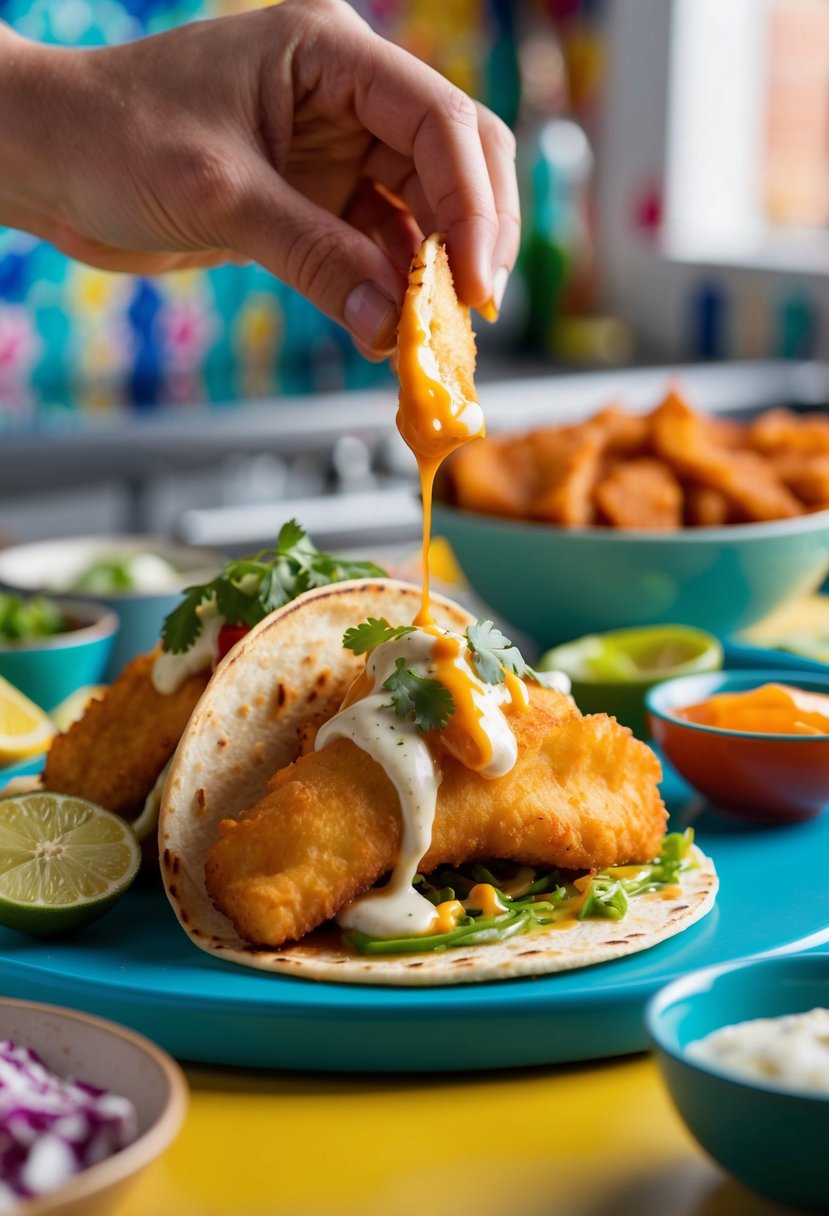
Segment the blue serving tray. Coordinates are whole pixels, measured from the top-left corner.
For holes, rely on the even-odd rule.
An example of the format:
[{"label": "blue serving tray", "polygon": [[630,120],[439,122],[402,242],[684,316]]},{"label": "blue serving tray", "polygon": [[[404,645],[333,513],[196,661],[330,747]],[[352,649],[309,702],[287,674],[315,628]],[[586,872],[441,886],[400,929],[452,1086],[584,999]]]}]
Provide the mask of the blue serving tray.
[{"label": "blue serving tray", "polygon": [[820,867],[829,850],[829,813],[803,824],[777,828],[748,826],[714,814],[670,772],[663,786],[675,829],[694,826],[699,844],[714,858],[722,882],[717,904],[707,917],[681,934],[637,955],[560,975],[425,990],[338,985],[252,971],[205,955],[183,934],[158,882],[143,880],[104,918],[69,939],[44,941],[0,929],[0,991],[3,995],[57,1003],[114,1019],[147,1035],[181,1059],[254,1068],[379,1072],[409,1072],[483,1069],[568,1062],[642,1051],[647,1047],[642,1017],[645,1002],[663,984],[692,969],[760,953],[809,949],[829,943],[829,887]]}]

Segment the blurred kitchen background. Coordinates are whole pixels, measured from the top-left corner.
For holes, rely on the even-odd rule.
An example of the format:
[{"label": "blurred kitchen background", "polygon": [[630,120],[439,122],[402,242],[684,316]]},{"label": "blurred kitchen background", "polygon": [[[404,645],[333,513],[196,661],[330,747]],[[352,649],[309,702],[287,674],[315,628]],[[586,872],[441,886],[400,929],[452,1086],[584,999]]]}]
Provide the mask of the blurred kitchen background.
[{"label": "blurred kitchen background", "polygon": [[[402,44],[497,111],[517,131],[524,214],[523,251],[497,326],[477,325],[480,353],[479,388],[491,428],[572,417],[617,400],[633,408],[651,408],[675,367],[695,405],[827,404],[829,282],[829,0],[452,0],[354,0],[355,6],[384,35]],[[72,533],[148,532],[233,552],[271,542],[283,520],[295,514],[323,547],[414,542],[420,527],[413,462],[394,432],[395,384],[388,366],[365,363],[343,332],[258,267],[230,267],[150,279],[108,274],[72,262],[27,235],[0,229],[0,544]],[[120,42],[191,20],[256,7],[250,0],[0,0],[0,18],[35,39],[75,46]]]}]

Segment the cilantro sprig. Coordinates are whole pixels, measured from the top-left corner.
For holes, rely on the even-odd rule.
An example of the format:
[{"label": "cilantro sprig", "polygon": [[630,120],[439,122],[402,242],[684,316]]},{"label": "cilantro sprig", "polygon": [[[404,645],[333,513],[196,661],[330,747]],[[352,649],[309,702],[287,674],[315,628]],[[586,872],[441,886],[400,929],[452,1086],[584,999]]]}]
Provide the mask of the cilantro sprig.
[{"label": "cilantro sprig", "polygon": [[454,701],[448,688],[436,679],[418,676],[407,667],[405,658],[400,657],[395,661],[395,670],[383,684],[383,688],[391,693],[391,704],[399,718],[403,719],[412,715],[418,729],[425,732],[444,728],[455,708]]},{"label": "cilantro sprig", "polygon": [[525,661],[519,649],[489,620],[479,618],[477,622],[467,628],[466,635],[472,655],[473,666],[481,679],[486,683],[495,684],[502,683],[507,670],[522,679],[531,679],[546,687],[557,687],[557,677],[555,673],[538,672]]},{"label": "cilantro sprig", "polygon": [[[395,660],[395,670],[382,687],[392,693],[391,706],[400,718],[413,717],[418,728],[424,731],[444,728],[456,707],[450,692],[442,682],[433,678],[418,676],[407,664],[404,657]],[[554,673],[539,673],[527,664],[520,652],[490,620],[480,619],[465,631],[475,671],[484,682],[492,684],[502,683],[508,670],[520,678],[530,679],[549,687],[555,687],[558,679]],[[343,637],[343,646],[357,655],[367,654],[382,645],[415,632],[416,626],[391,626],[385,618],[369,617],[366,621],[347,630]]]},{"label": "cilantro sprig", "polygon": [[415,631],[416,626],[392,626],[383,618],[377,618],[369,617],[366,621],[357,626],[347,629],[343,637],[343,647],[350,650],[356,655],[367,653],[385,642],[398,639]]},{"label": "cilantro sprig", "polygon": [[203,625],[199,611],[200,605],[213,600],[219,613],[228,625],[252,627],[270,613],[310,589],[353,578],[385,577],[385,572],[372,562],[347,560],[319,551],[296,520],[292,520],[281,527],[275,547],[244,558],[228,561],[217,576],[210,582],[185,588],[182,601],[167,617],[162,627],[161,636],[163,650],[174,654],[186,652],[200,635]]}]

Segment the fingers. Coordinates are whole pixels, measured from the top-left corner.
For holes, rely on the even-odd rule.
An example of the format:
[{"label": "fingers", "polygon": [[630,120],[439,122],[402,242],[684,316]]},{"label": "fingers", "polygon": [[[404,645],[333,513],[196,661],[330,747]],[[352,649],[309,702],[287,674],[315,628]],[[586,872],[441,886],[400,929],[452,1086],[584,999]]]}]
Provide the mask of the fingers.
[{"label": "fingers", "polygon": [[229,249],[212,249],[190,252],[131,250],[109,245],[84,236],[68,225],[57,224],[39,234],[67,256],[98,269],[115,272],[148,275],[164,274],[172,271],[188,269],[209,269],[230,263],[238,265],[248,264],[250,258]]},{"label": "fingers", "polygon": [[493,279],[492,300],[495,311],[500,309],[508,277],[518,256],[521,230],[519,193],[515,165],[516,140],[509,128],[483,105],[478,104],[478,125],[487,166],[491,180],[498,223],[498,230],[492,257]]},{"label": "fingers", "polygon": [[[404,200],[416,225],[422,232],[442,231],[445,235],[457,291],[463,301],[480,309],[502,292],[516,257],[520,222],[512,135],[502,122],[417,58],[372,32],[348,5],[322,0],[289,1],[273,10],[274,21],[291,16],[306,23],[294,46],[292,61],[293,88],[308,113],[308,99],[313,97],[313,111],[336,123],[355,118],[377,141],[360,168],[362,173]],[[396,265],[406,243],[405,232],[391,219],[386,237],[369,220],[354,220],[365,231],[373,231]]]},{"label": "fingers", "polygon": [[[427,212],[435,221],[424,226],[445,232],[458,293],[465,302],[480,307],[492,297],[494,271],[513,266],[519,221],[513,145],[507,128],[433,70],[391,44],[375,39],[366,56],[354,65],[358,82],[355,98],[356,112],[365,126],[403,160],[376,155],[380,179],[394,190],[393,177],[422,228]],[[417,178],[405,177],[405,160],[410,162]]]},{"label": "fingers", "polygon": [[424,236],[424,231],[404,205],[375,182],[366,178],[361,181],[343,214],[343,219],[375,240],[386,253],[401,275],[406,276],[411,262]]},{"label": "fingers", "polygon": [[[394,261],[369,235],[313,203],[293,189],[262,160],[248,164],[246,188],[221,220],[221,242],[249,256],[308,298],[327,315],[347,327],[361,351],[381,357],[394,348],[400,308],[405,290],[408,259],[399,270]],[[389,203],[384,213],[373,199],[358,217],[365,223],[378,223],[391,243],[405,241],[405,229],[394,228]]]}]

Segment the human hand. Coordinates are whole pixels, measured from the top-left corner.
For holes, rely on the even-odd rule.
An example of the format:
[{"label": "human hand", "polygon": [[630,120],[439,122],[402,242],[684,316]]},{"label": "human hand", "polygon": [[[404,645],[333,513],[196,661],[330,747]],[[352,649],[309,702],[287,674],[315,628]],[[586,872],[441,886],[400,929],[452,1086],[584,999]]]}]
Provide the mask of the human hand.
[{"label": "human hand", "polygon": [[470,306],[498,305],[517,254],[519,222],[513,135],[501,121],[414,57],[376,35],[343,0],[284,0],[283,5],[197,24],[119,46],[92,50],[65,50],[31,44],[1,27],[0,50],[0,175],[0,221],[41,235],[70,256],[99,267],[148,274],[189,266],[211,266],[229,260],[255,260],[348,328],[360,350],[375,357],[391,350],[409,262],[424,233],[444,231],[458,294]]}]

